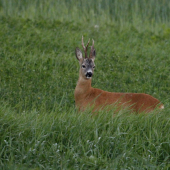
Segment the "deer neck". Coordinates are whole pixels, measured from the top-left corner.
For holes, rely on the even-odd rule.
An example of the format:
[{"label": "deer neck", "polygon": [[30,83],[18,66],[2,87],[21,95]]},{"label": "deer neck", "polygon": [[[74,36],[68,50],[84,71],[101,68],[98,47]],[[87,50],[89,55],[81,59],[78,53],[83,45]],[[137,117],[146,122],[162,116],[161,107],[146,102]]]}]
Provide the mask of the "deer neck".
[{"label": "deer neck", "polygon": [[82,75],[80,74],[82,73],[79,73],[79,77],[75,90],[75,97],[78,98],[76,97],[81,98],[85,98],[90,92],[92,88],[91,85],[91,81],[93,80],[89,79],[84,79]]}]

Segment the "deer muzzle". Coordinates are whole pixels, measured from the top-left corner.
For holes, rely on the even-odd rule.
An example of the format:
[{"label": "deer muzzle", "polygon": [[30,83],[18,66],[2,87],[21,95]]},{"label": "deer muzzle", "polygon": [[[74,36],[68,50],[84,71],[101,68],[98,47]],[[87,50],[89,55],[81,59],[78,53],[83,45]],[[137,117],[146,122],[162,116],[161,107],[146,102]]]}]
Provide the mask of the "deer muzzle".
[{"label": "deer muzzle", "polygon": [[92,72],[87,72],[86,74],[86,78],[91,78],[93,74]]}]

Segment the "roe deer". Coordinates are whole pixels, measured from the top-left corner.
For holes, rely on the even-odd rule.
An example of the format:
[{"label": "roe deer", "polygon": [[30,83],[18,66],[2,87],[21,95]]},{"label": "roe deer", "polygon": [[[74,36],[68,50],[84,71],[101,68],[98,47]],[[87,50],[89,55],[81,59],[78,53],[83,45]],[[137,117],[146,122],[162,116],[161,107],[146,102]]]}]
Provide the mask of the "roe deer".
[{"label": "roe deer", "polygon": [[164,105],[160,103],[161,102],[157,99],[147,94],[141,93],[123,93],[111,92],[103,91],[103,90],[91,87],[91,83],[94,70],[95,66],[94,62],[96,54],[95,52],[94,45],[94,40],[92,40],[92,44],[90,54],[88,58],[87,54],[87,50],[90,40],[90,38],[85,48],[83,40],[83,35],[82,37],[82,45],[85,53],[85,57],[83,57],[83,55],[80,49],[78,48],[75,49],[76,56],[79,61],[80,67],[79,74],[79,78],[74,93],[76,106],[79,110],[84,111],[88,106],[92,106],[93,108],[93,112],[97,111],[106,107],[115,106],[120,110],[122,108],[127,108],[133,111],[133,112],[137,112],[139,113],[144,112],[146,113],[152,111],[156,108],[159,107],[157,108],[164,109]]}]

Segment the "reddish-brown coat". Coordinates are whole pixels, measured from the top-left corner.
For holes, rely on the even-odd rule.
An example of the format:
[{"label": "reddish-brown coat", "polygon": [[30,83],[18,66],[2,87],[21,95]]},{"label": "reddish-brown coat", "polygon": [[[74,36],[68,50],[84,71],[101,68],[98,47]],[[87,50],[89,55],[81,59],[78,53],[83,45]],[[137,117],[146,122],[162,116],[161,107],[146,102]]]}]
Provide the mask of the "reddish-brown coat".
[{"label": "reddish-brown coat", "polygon": [[159,100],[147,94],[141,93],[118,93],[103,91],[103,90],[91,87],[91,79],[87,80],[82,78],[80,73],[78,82],[75,91],[74,96],[75,94],[75,101],[76,105],[79,109],[83,111],[84,110],[88,107],[91,106],[93,107],[93,111],[97,111],[106,107],[106,106],[110,106],[107,108],[112,108],[111,106],[119,108],[117,109],[127,108],[135,112],[141,113],[142,112],[148,112],[153,111],[156,107],[163,108],[163,104],[161,104]]}]

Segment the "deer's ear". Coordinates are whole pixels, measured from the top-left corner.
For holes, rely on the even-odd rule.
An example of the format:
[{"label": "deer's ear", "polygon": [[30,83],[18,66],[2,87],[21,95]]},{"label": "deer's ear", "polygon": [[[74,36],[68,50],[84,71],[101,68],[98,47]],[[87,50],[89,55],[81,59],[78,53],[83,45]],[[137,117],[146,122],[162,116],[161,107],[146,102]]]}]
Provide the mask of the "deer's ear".
[{"label": "deer's ear", "polygon": [[83,60],[83,56],[81,50],[78,48],[77,47],[75,51],[76,57],[79,61],[82,61]]}]

